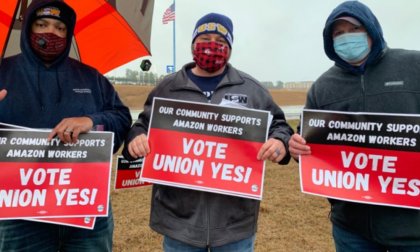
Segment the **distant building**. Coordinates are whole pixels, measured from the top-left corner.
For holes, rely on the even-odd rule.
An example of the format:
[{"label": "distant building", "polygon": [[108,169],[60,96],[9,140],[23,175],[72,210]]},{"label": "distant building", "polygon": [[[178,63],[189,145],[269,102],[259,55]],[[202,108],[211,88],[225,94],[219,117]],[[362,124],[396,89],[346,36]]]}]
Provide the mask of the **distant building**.
[{"label": "distant building", "polygon": [[283,88],[286,89],[309,89],[311,86],[313,82],[314,81],[302,81],[300,82],[287,82],[283,83]]}]

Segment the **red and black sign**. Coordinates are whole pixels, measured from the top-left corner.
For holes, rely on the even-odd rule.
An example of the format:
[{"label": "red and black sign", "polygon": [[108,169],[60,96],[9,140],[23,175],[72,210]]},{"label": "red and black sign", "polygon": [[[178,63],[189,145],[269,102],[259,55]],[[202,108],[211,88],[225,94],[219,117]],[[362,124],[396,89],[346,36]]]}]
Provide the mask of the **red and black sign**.
[{"label": "red and black sign", "polygon": [[107,132],[94,132],[80,135],[76,144],[64,144],[57,138],[47,141],[48,131],[8,129],[0,129],[0,182],[2,186],[0,190],[0,219],[33,218],[103,216],[108,216],[109,191],[112,155],[113,133]]},{"label": "red and black sign", "polygon": [[140,187],[148,185],[152,185],[151,184],[140,180],[141,171],[143,163],[143,158],[138,159],[133,161],[129,161],[125,159],[125,158],[121,156],[117,156],[116,172],[115,181],[115,189],[119,189],[132,188]]},{"label": "red and black sign", "polygon": [[231,195],[256,199],[261,199],[263,189],[264,161],[257,160],[257,153],[267,137],[269,121],[269,112],[244,108],[230,107],[165,99],[155,97],[148,136],[151,147],[151,152],[145,159],[141,179],[149,182]]},{"label": "red and black sign", "polygon": [[420,209],[420,202],[417,198],[420,194],[420,170],[417,166],[420,162],[420,119],[419,115],[399,114],[353,113],[326,111],[304,110],[302,120],[302,134],[311,148],[312,155],[302,155],[300,161],[301,184],[303,192],[333,198],[363,203],[392,206]]}]

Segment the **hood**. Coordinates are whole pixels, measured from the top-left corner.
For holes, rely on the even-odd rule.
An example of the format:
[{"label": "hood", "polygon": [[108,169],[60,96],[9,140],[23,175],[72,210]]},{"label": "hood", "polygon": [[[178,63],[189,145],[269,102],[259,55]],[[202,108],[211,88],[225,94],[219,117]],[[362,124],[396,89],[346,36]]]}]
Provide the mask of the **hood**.
[{"label": "hood", "polygon": [[51,65],[55,65],[63,60],[68,57],[71,47],[72,40],[76,21],[76,14],[73,9],[61,0],[33,0],[30,5],[29,5],[24,17],[20,42],[21,50],[24,55],[39,63],[39,64],[43,64],[42,60],[40,60],[32,50],[30,43],[30,38],[31,26],[35,18],[35,11],[42,7],[51,6],[55,6],[65,10],[69,15],[68,20],[65,22],[67,27],[67,38],[66,49],[61,56],[54,61]]},{"label": "hood", "polygon": [[[368,7],[358,1],[346,1],[335,8],[329,16],[327,20],[323,31],[324,49],[327,56],[334,61],[337,66],[350,71],[360,73],[364,72],[365,67],[374,63],[380,59],[384,53],[387,47],[386,43],[383,37],[382,29],[376,17]],[[336,54],[333,46],[332,31],[332,27],[334,20],[343,16],[349,16],[355,18],[360,21],[367,31],[368,34],[372,40],[372,46],[371,51],[365,64],[361,66],[353,66],[343,60]]]}]

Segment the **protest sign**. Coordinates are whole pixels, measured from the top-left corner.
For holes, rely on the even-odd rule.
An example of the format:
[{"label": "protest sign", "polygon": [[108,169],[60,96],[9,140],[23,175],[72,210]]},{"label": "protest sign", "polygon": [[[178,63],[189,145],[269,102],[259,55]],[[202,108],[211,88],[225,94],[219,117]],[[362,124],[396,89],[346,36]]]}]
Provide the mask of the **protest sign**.
[{"label": "protest sign", "polygon": [[301,155],[300,162],[301,188],[303,192],[342,200],[372,204],[420,209],[420,202],[417,198],[420,194],[420,170],[417,166],[420,162],[420,115],[394,114],[364,113],[352,113],[329,111],[304,110],[301,124],[302,134],[311,148],[312,155]]},{"label": "protest sign", "polygon": [[80,135],[76,144],[64,144],[57,138],[47,141],[48,131],[9,129],[0,129],[0,182],[3,186],[0,190],[0,219],[33,218],[68,217],[107,216],[108,212],[110,179],[112,155],[113,134],[109,132],[93,132]]},{"label": "protest sign", "polygon": [[148,137],[151,149],[151,153],[145,158],[141,176],[142,180],[154,183],[224,194],[261,200],[262,196],[265,162],[257,159],[257,154],[267,137],[269,121],[269,112],[244,108],[235,108],[216,105],[155,98],[153,104],[151,120],[149,127]]},{"label": "protest sign", "polygon": [[141,169],[143,164],[143,158],[138,159],[133,161],[128,161],[122,156],[117,156],[116,164],[115,185],[115,189],[119,189],[132,188],[140,187],[148,185],[152,185],[151,184],[140,180]]},{"label": "protest sign", "polygon": [[[79,217],[76,217],[72,218],[42,218],[38,219],[34,218],[25,220],[34,221],[48,223],[55,224],[71,226],[80,228],[93,229],[96,219],[95,217],[85,217],[81,218]],[[29,130],[30,128],[23,127],[16,125],[8,124],[0,122],[0,128],[5,129],[27,129]]]}]

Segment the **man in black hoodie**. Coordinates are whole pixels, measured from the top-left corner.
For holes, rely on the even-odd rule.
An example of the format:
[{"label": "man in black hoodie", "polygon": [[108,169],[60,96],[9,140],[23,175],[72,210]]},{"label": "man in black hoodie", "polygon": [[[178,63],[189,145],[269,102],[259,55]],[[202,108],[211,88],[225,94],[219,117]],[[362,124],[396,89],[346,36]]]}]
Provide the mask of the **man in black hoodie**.
[{"label": "man in black hoodie", "polygon": [[[324,49],[328,57],[336,64],[318,78],[308,93],[305,108],[310,109],[338,111],[420,114],[420,52],[400,49],[389,49],[385,42],[380,24],[369,8],[358,1],[347,1],[335,8],[328,18],[323,32],[324,44]],[[420,251],[420,211],[412,209],[357,203],[339,200],[329,199],[331,206],[331,219],[333,226],[333,235],[337,251]],[[299,134],[294,134],[289,141],[289,150],[292,156],[297,160],[300,155],[311,155],[310,148]]]},{"label": "man in black hoodie", "polygon": [[[76,14],[72,8],[62,1],[56,0],[33,0],[29,6],[24,18],[21,39],[21,45],[22,53],[5,59],[1,62],[0,71],[0,122],[33,128],[52,129],[49,138],[57,137],[65,143],[77,141],[79,135],[94,129],[114,132],[114,153],[121,145],[123,140],[131,125],[131,116],[128,109],[121,101],[113,87],[107,79],[96,70],[68,56],[73,35],[76,19]],[[22,220],[0,220],[0,251],[112,251],[113,220],[111,208],[107,217],[97,217],[93,231],[74,227]]]}]

